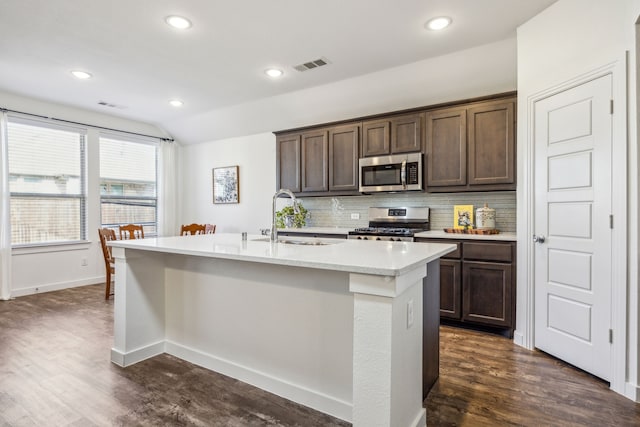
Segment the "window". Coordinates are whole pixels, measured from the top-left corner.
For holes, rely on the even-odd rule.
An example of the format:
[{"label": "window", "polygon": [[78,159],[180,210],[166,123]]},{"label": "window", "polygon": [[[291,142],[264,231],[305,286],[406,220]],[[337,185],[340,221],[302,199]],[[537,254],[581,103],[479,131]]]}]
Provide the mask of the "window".
[{"label": "window", "polygon": [[85,159],[86,141],[85,130],[51,123],[14,117],[10,117],[7,125],[8,143],[11,231],[11,240],[13,246],[23,246],[86,241],[86,163]]},{"label": "window", "polygon": [[100,139],[100,180],[101,202],[101,221],[102,227],[115,227],[119,225],[132,223],[143,225],[145,236],[153,236],[157,234],[157,144],[128,140],[117,136],[113,137],[103,135]]}]

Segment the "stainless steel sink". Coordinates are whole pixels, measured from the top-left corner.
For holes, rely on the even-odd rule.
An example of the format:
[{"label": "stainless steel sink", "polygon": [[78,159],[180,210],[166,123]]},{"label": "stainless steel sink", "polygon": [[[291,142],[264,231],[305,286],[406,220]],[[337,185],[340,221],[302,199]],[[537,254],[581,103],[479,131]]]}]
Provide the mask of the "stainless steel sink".
[{"label": "stainless steel sink", "polygon": [[[328,240],[320,240],[314,239],[302,240],[285,238],[279,238],[277,243],[297,245],[321,246],[326,245],[330,245],[338,243],[342,242],[337,240],[336,241]],[[262,238],[254,239],[251,241],[264,242],[270,242],[270,238]]]}]

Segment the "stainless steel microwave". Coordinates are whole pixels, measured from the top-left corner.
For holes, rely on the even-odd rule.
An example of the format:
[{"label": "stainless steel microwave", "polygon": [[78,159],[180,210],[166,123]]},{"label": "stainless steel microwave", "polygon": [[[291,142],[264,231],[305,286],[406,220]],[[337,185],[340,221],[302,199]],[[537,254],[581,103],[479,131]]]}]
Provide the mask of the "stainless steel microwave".
[{"label": "stainless steel microwave", "polygon": [[423,162],[421,153],[403,154],[363,158],[359,159],[359,191],[364,193],[381,192],[397,192],[423,190]]}]

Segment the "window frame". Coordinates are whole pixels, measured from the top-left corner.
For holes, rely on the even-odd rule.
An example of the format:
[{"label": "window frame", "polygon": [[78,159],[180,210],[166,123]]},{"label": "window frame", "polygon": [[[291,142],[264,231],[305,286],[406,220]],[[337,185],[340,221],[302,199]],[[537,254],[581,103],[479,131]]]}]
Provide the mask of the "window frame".
[{"label": "window frame", "polygon": [[[87,163],[88,135],[88,129],[84,127],[58,123],[45,118],[26,117],[20,114],[8,113],[7,118],[8,128],[12,123],[22,125],[76,133],[80,136],[79,147],[80,153],[80,173],[79,194],[61,194],[26,192],[16,192],[10,191],[10,201],[16,198],[39,200],[74,199],[79,200],[79,231],[80,239],[76,240],[44,241],[28,243],[11,243],[11,247],[25,253],[46,251],[50,248],[60,246],[67,248],[80,245],[84,246],[89,245],[88,234],[88,167]],[[7,138],[10,138],[10,134],[7,130]],[[11,163],[11,156],[9,155],[9,166]]]}]

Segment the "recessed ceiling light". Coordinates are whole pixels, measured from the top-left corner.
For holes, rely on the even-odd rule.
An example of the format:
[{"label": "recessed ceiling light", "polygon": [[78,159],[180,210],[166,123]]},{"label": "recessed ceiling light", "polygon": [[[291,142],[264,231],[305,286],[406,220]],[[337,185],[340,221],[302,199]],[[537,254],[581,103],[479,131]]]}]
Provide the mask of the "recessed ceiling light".
[{"label": "recessed ceiling light", "polygon": [[425,29],[426,28],[430,30],[441,30],[447,27],[452,23],[452,19],[448,17],[442,16],[443,17],[438,17],[430,19],[425,25]]},{"label": "recessed ceiling light", "polygon": [[270,68],[266,70],[265,69],[265,74],[269,76],[270,77],[275,78],[279,77],[283,75],[283,71],[279,69],[274,68]]},{"label": "recessed ceiling light", "polygon": [[92,77],[93,76],[89,73],[84,71],[76,70],[74,70],[70,72],[73,76],[79,79],[88,79]]},{"label": "recessed ceiling light", "polygon": [[176,99],[173,99],[169,101],[169,104],[175,107],[182,107],[184,104],[184,102],[180,100]]},{"label": "recessed ceiling light", "polygon": [[170,16],[167,16],[164,21],[169,25],[175,28],[180,29],[187,29],[191,27],[192,25],[191,21],[186,18],[180,16],[174,15]]}]

